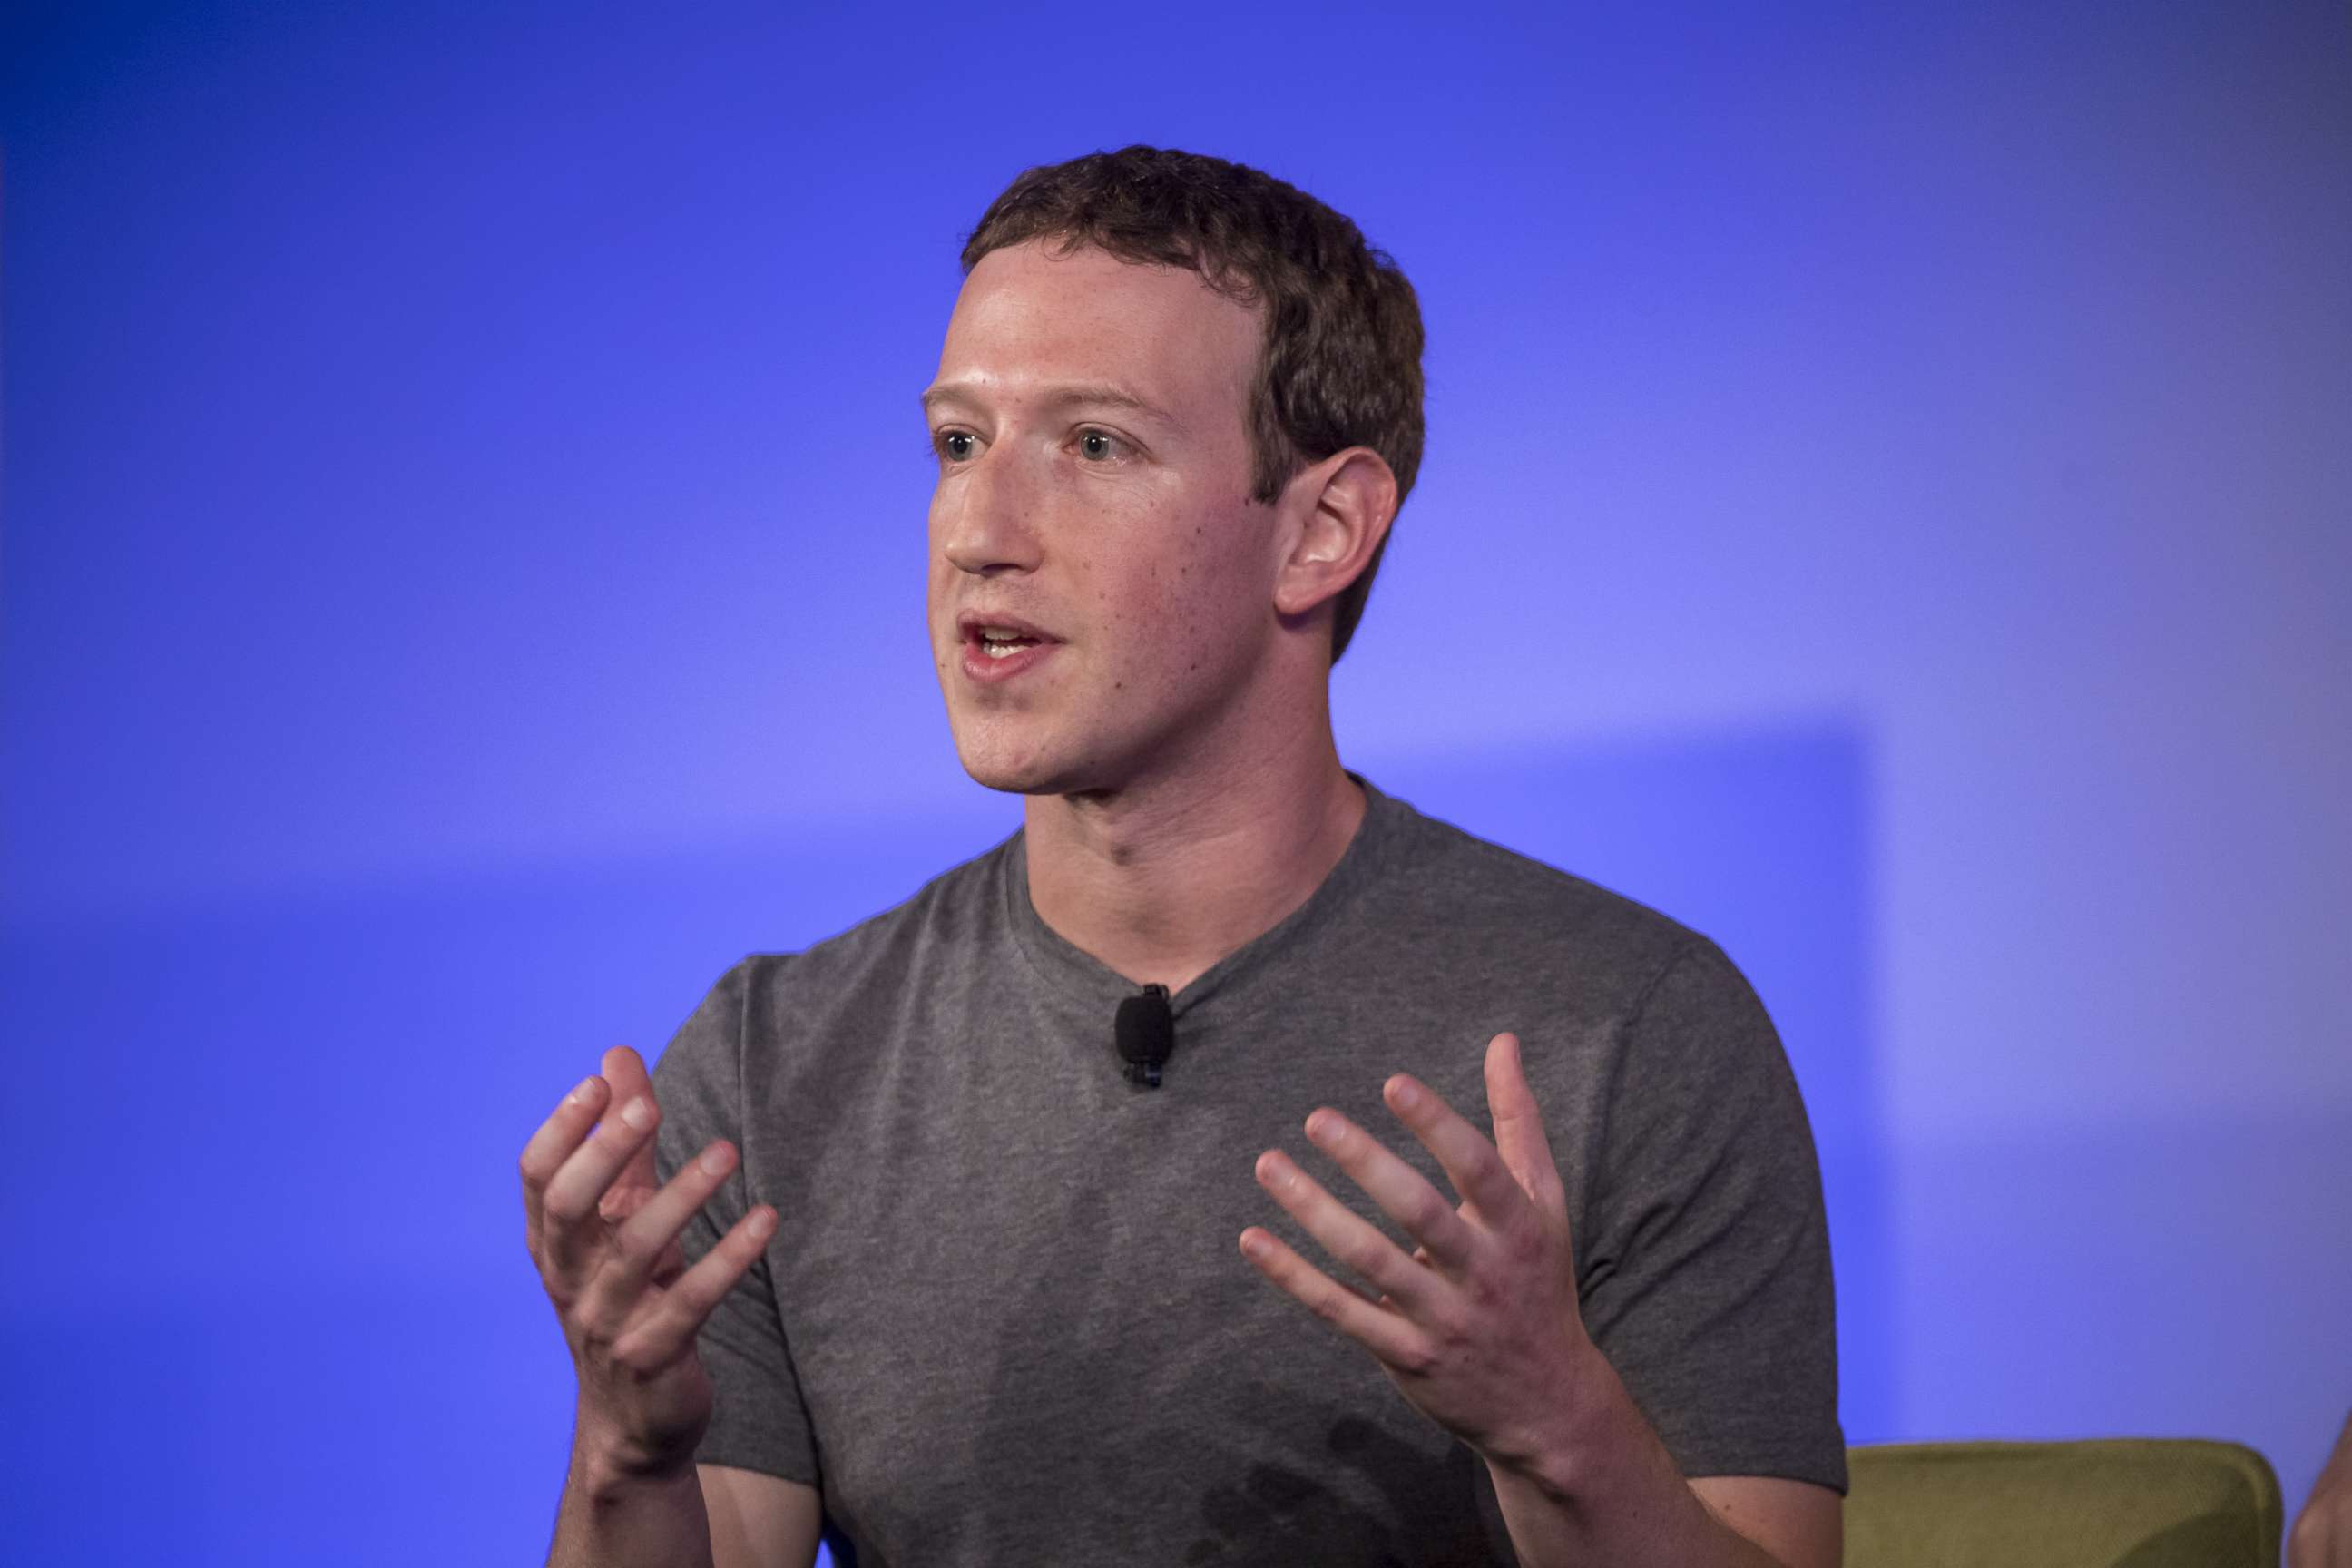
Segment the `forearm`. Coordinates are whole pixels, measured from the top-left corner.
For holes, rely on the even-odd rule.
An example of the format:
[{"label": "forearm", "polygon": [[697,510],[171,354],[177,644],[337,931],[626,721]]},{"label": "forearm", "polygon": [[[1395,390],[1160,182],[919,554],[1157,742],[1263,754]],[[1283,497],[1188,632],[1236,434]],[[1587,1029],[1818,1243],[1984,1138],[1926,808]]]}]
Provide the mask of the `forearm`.
[{"label": "forearm", "polygon": [[681,1472],[658,1476],[626,1475],[574,1446],[548,1560],[548,1568],[711,1568],[712,1558],[705,1501],[696,1469],[690,1465]]},{"label": "forearm", "polygon": [[1640,1568],[1647,1563],[1689,1568],[1784,1568],[1769,1552],[1723,1523],[1696,1494],[1614,1373],[1598,1354],[1572,1423],[1541,1438],[1536,1452],[1511,1463],[1489,1458],[1488,1468],[1518,1561],[1526,1568]]}]

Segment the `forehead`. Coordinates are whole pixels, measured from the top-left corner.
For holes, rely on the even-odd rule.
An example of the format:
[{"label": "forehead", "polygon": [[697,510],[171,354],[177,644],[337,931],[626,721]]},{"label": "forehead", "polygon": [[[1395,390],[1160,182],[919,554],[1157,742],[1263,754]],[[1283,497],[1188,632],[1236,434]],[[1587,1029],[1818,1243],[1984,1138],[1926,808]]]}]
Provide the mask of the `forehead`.
[{"label": "forehead", "polygon": [[1223,404],[1235,408],[1255,366],[1260,342],[1258,310],[1215,291],[1190,268],[1127,262],[1088,246],[1061,255],[1056,241],[1039,240],[992,251],[978,262],[965,280],[949,324],[934,389],[1011,400],[1073,382],[1118,385],[1154,402],[1196,410]]}]

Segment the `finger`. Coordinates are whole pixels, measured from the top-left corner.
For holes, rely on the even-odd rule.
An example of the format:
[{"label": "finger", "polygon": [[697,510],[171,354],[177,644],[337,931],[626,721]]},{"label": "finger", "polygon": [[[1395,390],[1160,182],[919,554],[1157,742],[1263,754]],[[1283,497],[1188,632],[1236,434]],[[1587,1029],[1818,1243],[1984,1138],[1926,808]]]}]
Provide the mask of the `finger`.
[{"label": "finger", "polygon": [[[603,1062],[604,1074],[614,1086],[614,1105],[624,1106],[639,1095],[658,1105],[651,1080],[642,1058],[631,1047],[620,1045],[606,1051]],[[649,1139],[625,1170],[624,1184],[650,1194],[659,1184],[655,1145]]]},{"label": "finger", "polygon": [[1384,1086],[1384,1095],[1391,1110],[1439,1162],[1457,1192],[1477,1210],[1480,1219],[1495,1231],[1506,1231],[1531,1216],[1531,1205],[1492,1142],[1433,1091],[1408,1075],[1398,1074]]},{"label": "finger", "polygon": [[1533,1092],[1524,1070],[1523,1045],[1515,1034],[1505,1032],[1490,1041],[1486,1059],[1486,1078],[1496,1146],[1515,1180],[1534,1203],[1554,1215],[1565,1215],[1564,1190]]},{"label": "finger", "polygon": [[593,1312],[600,1302],[604,1309],[624,1311],[644,1290],[673,1247],[672,1244],[690,1219],[715,1194],[737,1163],[734,1146],[720,1140],[707,1147],[620,1226],[587,1293]]},{"label": "finger", "polygon": [[627,1356],[630,1364],[644,1367],[666,1366],[691,1349],[703,1322],[760,1256],[776,1226],[777,1212],[768,1205],[756,1205],[724,1234],[704,1257],[655,1300],[655,1308],[614,1342],[614,1354]]},{"label": "finger", "polygon": [[1318,1319],[1359,1342],[1381,1361],[1412,1373],[1425,1373],[1434,1363],[1433,1347],[1426,1335],[1404,1317],[1375,1304],[1330,1279],[1269,1232],[1253,1226],[1239,1237],[1242,1252],[1269,1281]]},{"label": "finger", "polygon": [[520,1160],[529,1243],[535,1256],[539,1250],[543,1229],[542,1203],[547,1184],[594,1123],[605,1100],[606,1084],[601,1078],[592,1077],[583,1081],[561,1102],[527,1142]]},{"label": "finger", "polygon": [[1334,1258],[1378,1288],[1409,1315],[1421,1317],[1439,1294],[1453,1288],[1425,1263],[1408,1258],[1388,1236],[1342,1204],[1279,1151],[1267,1151],[1256,1163],[1256,1175],[1262,1185]]},{"label": "finger", "polygon": [[1453,1206],[1423,1176],[1334,1110],[1324,1106],[1307,1118],[1306,1130],[1310,1140],[1342,1168],[1384,1213],[1424,1247],[1441,1267],[1458,1271],[1466,1269],[1475,1258],[1479,1239]]},{"label": "finger", "polygon": [[585,1142],[573,1151],[548,1182],[542,1200],[543,1229],[542,1264],[551,1286],[573,1293],[588,1276],[604,1228],[599,1201],[640,1148],[650,1146],[653,1130],[658,1124],[658,1110],[649,1098],[640,1096],[622,1103],[620,1113],[604,1117]]}]

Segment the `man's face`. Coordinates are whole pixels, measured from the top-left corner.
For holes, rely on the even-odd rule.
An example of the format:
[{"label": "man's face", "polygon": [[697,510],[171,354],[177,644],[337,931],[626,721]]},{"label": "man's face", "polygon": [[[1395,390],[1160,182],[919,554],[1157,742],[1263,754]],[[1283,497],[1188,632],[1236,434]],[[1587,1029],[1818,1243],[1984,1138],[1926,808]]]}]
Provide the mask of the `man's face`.
[{"label": "man's face", "polygon": [[[937,377],[924,401],[940,472],[929,511],[929,617],[935,658],[959,753],[969,773],[990,788],[1034,794],[1115,788],[1235,744],[1254,715],[1248,689],[1275,632],[1276,509],[1250,503],[1251,458],[1243,413],[1261,341],[1257,312],[1212,290],[1191,270],[1127,263],[1087,247],[1065,257],[1035,242],[990,252],[969,274],[950,319]],[[1004,657],[990,654],[982,631],[1010,621],[1046,638]]]}]

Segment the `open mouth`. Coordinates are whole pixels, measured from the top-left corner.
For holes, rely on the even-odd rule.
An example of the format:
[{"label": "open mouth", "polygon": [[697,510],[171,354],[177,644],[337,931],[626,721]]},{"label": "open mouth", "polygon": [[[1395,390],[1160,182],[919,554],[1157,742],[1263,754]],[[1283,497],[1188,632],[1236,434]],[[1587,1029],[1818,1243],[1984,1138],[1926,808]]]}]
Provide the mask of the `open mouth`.
[{"label": "open mouth", "polygon": [[1013,633],[980,627],[971,641],[982,655],[992,660],[1007,658],[1028,647],[1040,646],[1043,639]]}]

